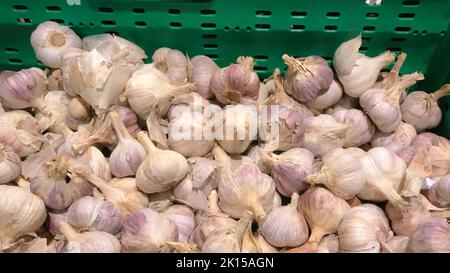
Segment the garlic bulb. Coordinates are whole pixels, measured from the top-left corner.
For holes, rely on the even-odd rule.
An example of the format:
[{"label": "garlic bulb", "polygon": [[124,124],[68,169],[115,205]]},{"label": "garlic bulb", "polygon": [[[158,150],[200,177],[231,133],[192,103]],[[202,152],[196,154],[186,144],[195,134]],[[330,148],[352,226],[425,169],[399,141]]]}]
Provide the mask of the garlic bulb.
[{"label": "garlic bulb", "polygon": [[188,60],[184,54],[178,50],[174,50],[166,47],[162,47],[155,51],[152,57],[153,63],[157,69],[167,74],[169,81],[174,84],[179,84],[186,83],[188,79]]},{"label": "garlic bulb", "polygon": [[407,249],[408,252],[423,253],[446,253],[450,252],[450,226],[447,221],[442,219],[436,218],[431,218],[419,225],[417,229],[412,236],[409,241]]},{"label": "garlic bulb", "polygon": [[131,108],[124,106],[117,105],[113,107],[112,106],[112,110],[116,112],[120,117],[120,118],[127,129],[129,133],[133,138],[137,138],[137,132],[138,134],[141,130],[138,123],[138,119],[137,116]]},{"label": "garlic bulb", "polygon": [[302,212],[306,219],[311,230],[311,235],[308,241],[318,244],[325,235],[332,234],[336,232],[344,216],[350,208],[350,207],[346,201],[334,195],[325,189],[318,187],[306,191],[300,198],[300,201],[297,208]]},{"label": "garlic bulb", "polygon": [[401,110],[403,120],[408,123],[414,126],[417,131],[421,131],[437,127],[441,121],[442,117],[442,113],[440,108],[437,102],[440,98],[446,95],[450,94],[450,84],[446,84],[438,90],[433,93],[429,94],[425,92],[421,91],[415,91],[406,96],[405,100],[402,103],[400,108]]},{"label": "garlic bulb", "polygon": [[340,107],[331,111],[330,115],[334,117],[337,121],[342,123],[351,124],[351,128],[348,129],[345,135],[344,147],[357,147],[363,144],[370,142],[375,133],[375,127],[371,121],[368,117],[363,111],[356,109],[347,109]]},{"label": "garlic bulb", "polygon": [[[372,146],[377,147],[382,146],[388,148],[395,145],[390,144],[398,143],[400,146],[405,147],[409,146],[413,140],[417,135],[415,128],[411,125],[403,122],[402,121],[396,129],[395,129],[393,133],[389,134],[378,132],[376,133],[371,142]],[[396,149],[392,149],[393,152],[396,152]]]},{"label": "garlic bulb", "polygon": [[432,166],[432,172],[431,176],[436,177],[443,176],[450,172],[450,141],[445,138],[439,137],[436,145],[431,146],[428,151]]},{"label": "garlic bulb", "polygon": [[86,149],[83,153],[83,154],[78,157],[78,160],[83,162],[88,165],[93,173],[105,181],[110,181],[111,179],[111,173],[108,161],[103,154],[99,149],[93,146],[90,146],[90,147]]},{"label": "garlic bulb", "polygon": [[364,204],[359,206],[351,208],[344,217],[338,229],[338,235],[340,247],[340,252],[366,252],[377,253],[381,252],[381,246],[385,244],[393,235],[393,233],[390,229],[388,220],[382,210],[378,207],[372,204]]},{"label": "garlic bulb", "polygon": [[179,153],[169,150],[161,150],[155,147],[148,137],[146,133],[141,132],[137,135],[139,140],[146,150],[148,154],[147,158],[142,163],[139,167],[136,174],[136,182],[139,189],[146,193],[152,193],[165,191],[179,183],[187,174],[189,166],[185,158]]},{"label": "garlic bulb", "polygon": [[37,120],[40,131],[45,131],[62,134],[70,130],[65,123],[69,102],[70,104],[70,99],[65,91],[50,91],[42,97],[41,105],[37,107],[35,117]]},{"label": "garlic bulb", "polygon": [[4,184],[8,183],[12,181],[17,177],[18,177],[21,171],[21,166],[20,168],[21,162],[20,157],[8,146],[6,146],[0,143],[0,184]]},{"label": "garlic bulb", "polygon": [[391,133],[398,127],[402,119],[400,108],[400,98],[405,89],[416,83],[416,81],[424,79],[422,74],[415,72],[415,73],[402,76],[398,82],[388,89],[379,89],[373,88],[366,91],[361,95],[359,100],[362,107],[373,121],[379,130],[385,133]]},{"label": "garlic bulb", "polygon": [[217,143],[228,153],[233,154],[241,154],[246,150],[252,141],[257,138],[258,124],[257,112],[254,107],[240,104],[226,107],[223,112],[223,128],[215,128]]},{"label": "garlic bulb", "polygon": [[187,83],[180,85],[171,84],[166,74],[157,69],[153,64],[147,64],[133,73],[131,77],[127,82],[125,94],[131,107],[137,115],[143,119],[147,118],[151,110],[156,107],[157,115],[162,116],[166,114],[170,106],[172,98],[178,94],[188,93],[194,89],[193,83]]},{"label": "garlic bulb", "polygon": [[109,114],[115,131],[118,137],[119,141],[117,145],[112,152],[109,158],[109,164],[111,172],[115,177],[121,177],[134,176],[136,173],[141,163],[145,160],[146,156],[145,150],[140,143],[131,136],[128,131],[124,124],[120,118],[117,112],[113,111],[109,113]]},{"label": "garlic bulb", "polygon": [[208,57],[203,55],[197,55],[191,59],[192,69],[192,78],[196,88],[195,92],[199,93],[204,99],[209,99],[214,97],[214,93],[210,89],[210,81],[213,75],[216,71],[220,69],[214,61]]},{"label": "garlic bulb", "polygon": [[326,92],[318,96],[314,99],[308,102],[307,104],[308,108],[310,108],[320,112],[329,107],[337,103],[341,98],[343,93],[343,89],[341,85],[337,80],[333,80],[330,86]]},{"label": "garlic bulb", "polygon": [[23,109],[37,105],[40,97],[46,90],[46,75],[40,68],[33,68],[21,70],[17,72],[9,71],[4,71],[0,73],[0,97],[2,100],[2,105],[12,109]]},{"label": "garlic bulb", "polygon": [[74,202],[69,208],[65,217],[68,224],[79,231],[103,231],[115,235],[121,231],[124,220],[122,210],[113,203],[89,196],[86,196]]},{"label": "garlic bulb", "polygon": [[47,213],[44,202],[38,197],[27,190],[19,187],[6,185],[0,185],[0,242],[2,250],[21,236],[39,229],[45,221]]},{"label": "garlic bulb", "polygon": [[384,52],[377,56],[372,58],[358,52],[359,49],[362,43],[361,34],[358,35],[358,36],[341,44],[336,51],[333,58],[333,62],[337,76],[343,87],[346,94],[352,97],[358,98],[367,90],[373,86],[376,81],[381,69],[389,65],[394,59],[394,54],[389,51]]},{"label": "garlic bulb", "polygon": [[43,138],[38,129],[37,122],[35,118],[27,112],[20,110],[11,111],[0,113],[0,126],[3,130],[0,130],[0,141],[12,148],[15,153],[21,157],[25,157],[37,152],[40,148],[43,142]]},{"label": "garlic bulb", "polygon": [[245,234],[248,229],[248,226],[252,224],[253,214],[249,211],[245,211],[239,221],[234,225],[225,229],[215,231],[210,234],[206,239],[202,247],[202,253],[241,253],[242,249],[242,244],[243,238]]},{"label": "garlic bulb", "polygon": [[182,243],[188,243],[190,237],[194,230],[195,226],[195,220],[193,211],[189,207],[181,205],[174,205],[167,208],[163,213],[166,216],[177,226],[178,233],[178,241]]},{"label": "garlic bulb", "polygon": [[395,154],[386,148],[382,147],[376,147],[371,149],[367,152],[365,157],[361,158],[361,169],[366,175],[367,180],[365,188],[357,196],[365,200],[380,201],[388,200],[396,207],[402,206],[406,204],[406,202],[398,193],[402,185],[401,184],[404,178],[406,167],[405,162]]},{"label": "garlic bulb", "polygon": [[237,60],[237,64],[232,64],[229,66],[216,71],[211,78],[210,83],[210,89],[215,95],[218,101],[223,104],[235,104],[242,103],[244,99],[257,97],[260,85],[260,81],[257,74],[253,70],[254,63],[253,58],[240,56]]},{"label": "garlic bulb", "polygon": [[416,134],[418,135],[414,137],[410,144],[410,146],[420,148],[422,147],[427,149],[428,150],[433,146],[437,145],[440,137],[437,135],[433,133],[429,132],[423,132],[425,133]]},{"label": "garlic bulb", "polygon": [[67,107],[67,110],[65,122],[69,128],[73,130],[77,130],[80,125],[88,123],[90,119],[90,109],[88,104],[82,99],[78,97],[76,97],[71,99]]},{"label": "garlic bulb", "polygon": [[425,181],[427,177],[431,176],[432,165],[431,167],[431,162],[429,158],[427,150],[424,148],[419,148],[415,154],[407,169],[406,170],[406,174],[404,184],[401,193],[402,196],[407,197],[415,197],[419,195],[422,187],[423,181]]},{"label": "garlic bulb", "polygon": [[314,155],[309,150],[302,148],[295,148],[278,155],[271,153],[262,152],[262,164],[267,166],[270,170],[277,189],[282,195],[289,197],[296,192],[302,192],[308,188],[308,185],[305,181],[306,177],[313,172]]},{"label": "garlic bulb", "polygon": [[62,67],[62,57],[66,50],[70,48],[81,48],[81,40],[68,26],[62,26],[55,22],[51,21],[47,21],[38,25],[31,35],[31,44],[35,52],[37,59],[49,67],[56,68]]},{"label": "garlic bulb", "polygon": [[309,233],[307,224],[305,218],[301,212],[297,210],[299,195],[295,192],[292,196],[290,204],[288,205],[275,208],[269,213],[261,228],[262,234],[271,245],[278,247],[293,247],[300,246],[308,240]]},{"label": "garlic bulb", "polygon": [[395,236],[388,240],[384,246],[382,246],[382,253],[405,253],[406,251],[407,246],[409,242],[409,238],[405,236]]},{"label": "garlic bulb", "polygon": [[450,205],[450,174],[447,174],[434,184],[433,185],[427,194],[428,199],[435,205],[439,207],[449,207]]},{"label": "garlic bulb", "polygon": [[125,221],[120,240],[123,252],[168,252],[168,247],[166,242],[171,241],[178,241],[179,231],[178,233],[177,225],[167,217],[149,208],[143,208],[129,215]]},{"label": "garlic bulb", "polygon": [[305,141],[303,147],[308,149],[316,155],[320,156],[324,156],[327,152],[335,148],[343,147],[345,140],[345,136],[347,132],[351,127],[351,125],[346,123],[337,122],[331,115],[322,114],[315,117],[309,117],[303,120],[303,124],[305,131]]},{"label": "garlic bulb", "polygon": [[284,87],[287,93],[294,97],[298,102],[309,102],[326,92],[330,87],[333,80],[333,72],[326,61],[326,60],[318,56],[311,56],[304,58],[300,58],[296,59],[285,54],[282,57],[284,61],[288,66],[284,82]]},{"label": "garlic bulb", "polygon": [[63,252],[70,253],[121,253],[121,245],[118,239],[112,235],[106,232],[98,231],[92,231],[81,233],[76,232],[68,223],[62,222],[60,227],[61,231],[68,242]]}]

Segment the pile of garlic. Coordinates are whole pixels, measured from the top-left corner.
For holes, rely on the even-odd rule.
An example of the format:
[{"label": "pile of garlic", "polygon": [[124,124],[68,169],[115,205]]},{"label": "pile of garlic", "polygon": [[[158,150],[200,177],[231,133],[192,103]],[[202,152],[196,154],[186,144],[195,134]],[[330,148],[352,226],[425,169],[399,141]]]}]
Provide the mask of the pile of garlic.
[{"label": "pile of garlic", "polygon": [[[196,56],[191,59],[179,50],[162,47],[155,51],[150,64],[144,64],[147,54],[139,46],[118,36],[103,34],[80,38],[69,28],[52,22],[44,22],[31,35],[31,43],[39,60],[50,68],[43,71],[38,68],[0,72],[0,98],[2,105],[0,119],[0,252],[230,252],[234,253],[319,252],[450,252],[450,141],[425,130],[436,127],[443,117],[436,100],[450,93],[450,84],[433,93],[418,91],[407,94],[406,89],[425,77],[421,73],[399,74],[407,54],[399,54],[391,71],[380,72],[397,58],[389,51],[372,58],[359,52],[362,35],[341,44],[335,53],[333,70],[322,57],[314,56],[299,58],[281,56],[288,67],[284,79],[277,68],[270,78],[261,82],[253,68],[255,64],[251,57],[238,57],[236,63],[222,68],[207,56]],[[268,125],[268,120],[258,108],[269,108],[269,116],[276,119],[269,126],[278,132],[277,139],[249,121],[253,117],[261,124]],[[202,136],[179,139],[176,131],[181,124]],[[220,135],[229,130],[234,133],[230,139]]]}]

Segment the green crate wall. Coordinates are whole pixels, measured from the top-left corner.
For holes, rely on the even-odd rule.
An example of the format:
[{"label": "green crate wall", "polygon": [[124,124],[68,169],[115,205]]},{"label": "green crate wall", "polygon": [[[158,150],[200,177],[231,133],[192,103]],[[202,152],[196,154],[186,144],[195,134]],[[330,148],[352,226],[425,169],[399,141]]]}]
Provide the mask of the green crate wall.
[{"label": "green crate wall", "polygon": [[[224,66],[235,61],[239,55],[254,56],[256,63],[255,69],[264,79],[277,67],[285,68],[280,56],[285,53],[295,56],[319,55],[330,61],[340,43],[362,33],[363,41],[361,51],[370,56],[374,56],[387,49],[397,53],[403,51],[409,55],[402,69],[403,74],[419,70],[425,74],[426,79],[410,89],[433,91],[445,82],[450,82],[450,35],[448,35],[450,18],[450,0],[384,0],[380,6],[367,6],[363,0],[225,0],[22,0],[1,0],[0,8],[0,70],[17,70],[25,67],[40,66],[29,43],[30,34],[40,22],[51,20],[70,26],[81,36],[108,32],[117,34],[138,44],[150,55],[154,50],[162,46],[176,48],[186,52],[191,56],[202,54],[210,56],[220,65]],[[450,114],[448,110],[449,99],[445,98],[439,103],[446,113],[438,132],[450,137]]]}]

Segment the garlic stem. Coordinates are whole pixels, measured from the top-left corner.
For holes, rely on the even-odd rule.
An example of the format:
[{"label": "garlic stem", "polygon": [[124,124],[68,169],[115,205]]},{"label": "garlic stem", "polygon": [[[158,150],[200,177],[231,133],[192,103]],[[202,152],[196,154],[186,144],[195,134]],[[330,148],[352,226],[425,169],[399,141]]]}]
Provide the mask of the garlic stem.
[{"label": "garlic stem", "polygon": [[59,228],[61,232],[65,237],[67,240],[68,241],[78,241],[80,234],[73,229],[70,225],[63,221],[60,224]]},{"label": "garlic stem", "polygon": [[[408,206],[408,202],[403,199],[403,198],[394,188],[385,186],[380,186],[382,187],[377,187],[386,197],[392,204],[395,207],[400,208],[404,208]],[[387,182],[379,182],[378,185],[391,185],[390,181],[385,181]],[[379,180],[383,179],[380,176]]]},{"label": "garlic stem", "polygon": [[434,217],[450,219],[450,211],[446,210],[441,210],[443,211],[430,211],[431,216]]},{"label": "garlic stem", "polygon": [[218,205],[218,195],[216,190],[212,190],[209,195],[208,198],[209,215],[217,215],[222,214],[222,213]]},{"label": "garlic stem", "polygon": [[119,60],[123,58],[128,56],[130,53],[128,49],[124,48],[122,49],[111,58],[111,62],[112,61],[114,62]]},{"label": "garlic stem", "polygon": [[102,179],[94,174],[92,171],[83,169],[76,168],[71,172],[77,174],[96,187],[108,198],[108,196],[111,196],[117,192],[117,190]]},{"label": "garlic stem", "polygon": [[305,180],[308,183],[312,185],[319,184],[325,184],[328,180],[328,173],[329,171],[327,166],[323,166],[320,170],[320,171],[314,174],[308,175]]},{"label": "garlic stem", "polygon": [[237,63],[243,65],[247,68],[251,70],[253,69],[253,67],[255,64],[252,57],[241,56],[237,58]]},{"label": "garlic stem", "polygon": [[245,211],[242,216],[239,220],[235,227],[238,238],[242,239],[243,238],[245,233],[247,230],[249,223],[250,225],[253,219],[253,213],[249,211]]},{"label": "garlic stem", "polygon": [[231,160],[230,158],[222,148],[216,143],[215,143],[213,148],[212,150],[214,158],[214,159],[222,165],[222,167],[230,169],[231,167]]},{"label": "garlic stem", "polygon": [[26,180],[19,176],[20,177],[17,177],[15,181],[18,186],[29,191],[30,191],[30,182],[29,182]]},{"label": "garlic stem", "polygon": [[318,245],[323,237],[327,235],[328,233],[323,231],[322,229],[316,226],[317,227],[313,227],[315,228],[311,230],[311,234],[309,239],[308,240],[309,243],[315,243]]},{"label": "garlic stem", "polygon": [[144,148],[146,150],[147,154],[152,154],[158,152],[159,150],[153,143],[148,136],[148,135],[146,132],[142,131],[137,134],[138,140]]},{"label": "garlic stem", "polygon": [[396,62],[394,64],[392,70],[391,68],[391,72],[395,72],[398,75],[403,64],[407,56],[407,54],[402,52],[397,58]]},{"label": "garlic stem", "polygon": [[290,207],[295,209],[296,211],[297,209],[297,208],[299,200],[299,194],[296,192],[294,192],[291,197],[291,200],[289,205]]},{"label": "garlic stem", "polygon": [[435,101],[436,101],[445,96],[450,94],[450,84],[444,84],[440,89],[436,91],[431,94],[430,95],[431,99]]},{"label": "garlic stem", "polygon": [[[177,242],[172,241],[169,241],[165,242],[166,247],[173,252],[183,253],[186,252],[190,253],[199,251],[198,247],[196,244]],[[163,249],[165,249],[164,246]]]},{"label": "garlic stem", "polygon": [[85,139],[77,143],[72,145],[72,149],[76,152],[79,153],[83,151],[94,144],[100,142],[102,143],[113,144],[113,140],[112,142],[111,137],[108,133],[111,131],[111,121],[109,117],[110,116],[106,116],[103,121],[101,125],[97,128],[95,130],[93,134],[89,136]]},{"label": "garlic stem", "polygon": [[117,112],[113,111],[112,110],[109,114],[113,126],[119,139],[120,140],[129,139],[133,139],[133,138],[129,133],[123,122]]},{"label": "garlic stem", "polygon": [[259,224],[262,224],[265,220],[267,217],[266,213],[263,208],[261,203],[259,200],[255,200],[257,201],[252,202],[250,207],[252,211],[255,216],[255,218]]}]

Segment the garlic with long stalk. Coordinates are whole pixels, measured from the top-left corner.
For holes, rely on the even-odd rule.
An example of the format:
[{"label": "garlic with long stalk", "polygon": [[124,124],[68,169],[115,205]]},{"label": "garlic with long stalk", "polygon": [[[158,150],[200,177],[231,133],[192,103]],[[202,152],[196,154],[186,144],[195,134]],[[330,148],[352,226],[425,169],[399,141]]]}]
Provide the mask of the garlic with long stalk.
[{"label": "garlic with long stalk", "polygon": [[79,160],[83,162],[87,165],[88,165],[91,170],[95,175],[99,177],[105,181],[110,181],[111,179],[111,173],[108,161],[103,154],[99,149],[93,146],[91,146],[83,152],[83,154],[78,157],[78,161]]},{"label": "garlic with long stalk", "polygon": [[347,132],[351,127],[351,125],[346,123],[342,123],[335,120],[331,115],[322,114],[315,117],[310,117],[303,120],[303,125],[305,129],[305,141],[303,147],[308,149],[316,155],[320,156],[324,156],[327,152],[335,148],[343,147],[345,140],[345,136]]},{"label": "garlic with long stalk", "polygon": [[47,213],[44,202],[40,198],[33,194],[28,190],[16,186],[0,185],[0,249],[6,248],[18,238],[21,236],[31,232],[37,231],[45,221]]},{"label": "garlic with long stalk", "polygon": [[377,56],[372,58],[358,52],[358,51],[362,44],[361,33],[358,36],[341,44],[336,51],[333,58],[333,62],[336,72],[338,78],[342,84],[346,94],[352,97],[358,98],[367,90],[373,86],[376,81],[379,74],[380,70],[389,65],[394,59],[394,54],[389,51],[384,52]]},{"label": "garlic with long stalk", "polygon": [[31,44],[35,52],[37,59],[49,67],[56,68],[62,67],[62,57],[66,50],[70,48],[81,48],[81,40],[68,26],[62,26],[55,22],[51,21],[47,21],[38,25],[31,35]]},{"label": "garlic with long stalk", "polygon": [[152,57],[153,63],[157,69],[164,73],[168,76],[169,81],[174,84],[182,84],[187,82],[188,78],[188,59],[183,53],[178,50],[171,49],[166,47],[162,47],[155,51]]},{"label": "garlic with long stalk", "polygon": [[450,207],[450,174],[447,174],[438,181],[428,190],[427,195],[428,199],[435,205],[439,207]]},{"label": "garlic with long stalk", "polygon": [[199,93],[203,98],[207,99],[214,98],[214,93],[210,89],[210,82],[211,78],[216,71],[220,69],[214,61],[208,57],[203,55],[197,55],[191,59],[192,69],[192,77],[196,88],[195,92]]},{"label": "garlic with long stalk", "polygon": [[65,123],[69,102],[70,104],[70,99],[65,91],[50,91],[44,95],[43,94],[41,105],[37,107],[35,117],[37,120],[40,131],[46,131],[56,133],[62,133],[66,132],[70,130]]},{"label": "garlic with long stalk", "polygon": [[0,143],[0,184],[4,184],[8,183],[12,181],[17,177],[18,177],[21,171],[21,162],[20,158],[11,148]]},{"label": "garlic with long stalk", "polygon": [[329,114],[334,117],[337,121],[342,123],[351,124],[351,128],[348,129],[345,135],[344,147],[357,147],[363,144],[370,142],[375,133],[375,127],[372,123],[368,116],[362,111],[357,109],[347,109],[339,107],[332,110]]},{"label": "garlic with long stalk", "polygon": [[301,212],[297,210],[299,195],[295,193],[291,196],[291,201],[288,205],[275,208],[268,214],[267,218],[262,225],[261,230],[262,234],[271,245],[278,247],[296,247],[301,245],[308,240],[309,233],[307,224],[305,218]]},{"label": "garlic with long stalk", "polygon": [[434,128],[438,126],[441,121],[442,117],[442,113],[437,101],[442,97],[450,94],[450,84],[446,84],[438,90],[430,94],[423,91],[415,91],[407,95],[405,99],[402,103],[400,109],[402,114],[402,118],[405,122],[410,124],[414,126],[418,132],[428,129]]},{"label": "garlic with long stalk", "polygon": [[120,117],[120,118],[127,129],[129,133],[133,138],[137,138],[137,135],[141,130],[139,125],[137,116],[131,108],[124,106],[117,105],[112,107],[112,110],[117,113]]},{"label": "garlic with long stalk", "polygon": [[69,208],[65,216],[65,221],[78,231],[103,231],[114,235],[120,232],[124,221],[124,217],[121,208],[114,204],[91,196],[86,196],[74,202]]},{"label": "garlic with long stalk", "polygon": [[178,241],[182,243],[188,243],[192,233],[193,233],[195,226],[195,220],[193,211],[189,207],[181,205],[173,205],[164,210],[163,214],[169,218],[177,227],[178,233]]},{"label": "garlic with long stalk", "polygon": [[393,232],[390,229],[388,220],[382,210],[378,207],[372,204],[365,204],[351,208],[344,217],[338,229],[338,235],[340,247],[339,252],[366,252],[377,253],[381,252],[381,247],[393,236]]},{"label": "garlic with long stalk", "polygon": [[289,197],[296,192],[301,192],[307,189],[308,185],[305,180],[307,176],[313,172],[314,155],[309,150],[302,148],[295,148],[278,155],[271,153],[261,152],[262,162],[263,165],[270,169],[273,178],[277,189],[283,196]]},{"label": "garlic with long stalk", "polygon": [[73,130],[77,130],[80,125],[88,123],[91,117],[90,114],[90,108],[88,104],[82,99],[78,97],[76,97],[71,99],[67,107],[67,110],[65,122],[69,128]]},{"label": "garlic with long stalk", "polygon": [[432,170],[431,162],[429,158],[427,150],[424,148],[419,148],[411,162],[406,170],[406,174],[404,183],[403,187],[401,191],[401,195],[405,197],[415,197],[419,195],[422,187],[423,181],[431,175],[431,168]]},{"label": "garlic with long stalk", "polygon": [[308,102],[307,104],[308,108],[310,108],[320,112],[329,107],[330,107],[338,102],[341,98],[343,93],[343,89],[341,85],[337,80],[333,80],[333,81],[330,86],[326,92],[318,96],[314,99]]},{"label": "garlic with long stalk", "polygon": [[405,89],[415,84],[416,81],[424,79],[423,74],[415,72],[401,77],[400,80],[387,89],[382,89],[372,88],[366,91],[361,95],[359,100],[362,107],[373,121],[379,130],[385,133],[391,133],[398,127],[402,119],[400,108],[400,98]]},{"label": "garlic with long stalk", "polygon": [[[390,71],[380,73],[377,80],[373,86],[370,88],[376,88],[387,89],[391,87],[399,80],[400,76],[400,70],[407,57],[406,53],[403,52],[398,55],[396,60]],[[405,95],[402,95],[401,101],[402,100],[403,100]]]},{"label": "garlic with long stalk", "polygon": [[46,90],[46,75],[41,69],[32,67],[34,68],[26,69],[17,72],[9,71],[4,71],[0,73],[0,96],[2,100],[2,105],[12,109],[23,109],[38,105],[40,97]]},{"label": "garlic with long stalk", "polygon": [[369,150],[364,157],[360,159],[361,165],[361,170],[365,173],[367,180],[366,185],[362,191],[357,196],[363,199],[373,201],[383,201],[387,199],[396,207],[398,207],[406,205],[406,201],[402,198],[398,192],[401,188],[405,173],[406,165],[404,161],[388,149],[383,147],[376,147]]},{"label": "garlic with long stalk", "polygon": [[240,56],[237,60],[237,63],[216,71],[211,78],[210,83],[210,89],[215,95],[218,101],[223,104],[237,104],[248,98],[252,98],[257,97],[260,85],[260,81],[257,74],[253,70],[254,63],[253,58]]},{"label": "garlic with long stalk", "polygon": [[302,212],[306,219],[311,230],[311,234],[307,242],[318,244],[325,235],[332,234],[336,232],[344,216],[350,208],[350,207],[346,201],[334,195],[328,190],[318,187],[309,190],[300,196],[300,201],[297,208]]},{"label": "garlic with long stalk", "polygon": [[446,253],[450,252],[450,224],[447,223],[447,221],[439,218],[431,218],[419,225],[417,229],[411,237],[408,244],[407,252],[424,253]]},{"label": "garlic with long stalk", "polygon": [[143,208],[129,215],[125,221],[120,241],[121,241],[123,252],[168,252],[167,241],[178,241],[179,231],[178,233],[177,225],[164,215],[148,208]]},{"label": "garlic with long stalk", "polygon": [[139,167],[136,174],[136,182],[139,189],[146,193],[152,193],[165,191],[179,183],[187,174],[189,166],[185,158],[179,153],[169,150],[161,150],[155,147],[145,132],[138,133],[138,138],[148,154],[147,158],[142,163]]},{"label": "garlic with long stalk", "polygon": [[133,176],[136,174],[137,170],[140,165],[145,159],[147,155],[145,150],[140,143],[131,136],[128,131],[124,124],[120,118],[117,112],[113,111],[109,113],[113,127],[118,137],[118,144],[112,152],[109,158],[109,164],[111,172],[115,177],[122,177]]},{"label": "garlic with long stalk", "polygon": [[68,243],[67,244],[62,252],[71,253],[121,253],[121,245],[118,239],[114,236],[106,232],[100,231],[90,231],[82,233],[79,233],[75,230],[68,224],[64,222],[62,222],[60,227],[61,231]]},{"label": "garlic with long stalk", "polygon": [[294,58],[285,54],[281,57],[288,66],[284,82],[284,87],[287,93],[294,97],[298,102],[309,102],[321,95],[329,89],[333,79],[333,72],[326,61],[326,60],[318,56],[311,56],[304,58]]}]

